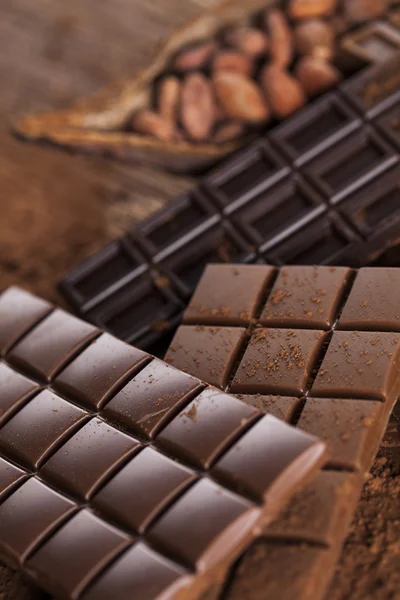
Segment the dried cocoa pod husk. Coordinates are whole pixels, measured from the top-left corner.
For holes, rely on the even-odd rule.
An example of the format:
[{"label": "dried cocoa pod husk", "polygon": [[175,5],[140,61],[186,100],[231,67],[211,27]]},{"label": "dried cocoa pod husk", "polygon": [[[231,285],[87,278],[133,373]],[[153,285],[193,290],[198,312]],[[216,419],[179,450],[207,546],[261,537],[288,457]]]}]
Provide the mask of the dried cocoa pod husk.
[{"label": "dried cocoa pod husk", "polygon": [[265,25],[269,34],[270,44],[270,58],[273,63],[283,68],[288,67],[292,61],[293,55],[293,46],[292,31],[285,16],[281,10],[275,9],[267,10],[265,16]]},{"label": "dried cocoa pod husk", "polygon": [[240,73],[227,71],[220,71],[213,74],[213,83],[216,96],[219,103],[228,117],[238,120],[242,122],[255,124],[268,121],[269,115],[269,109],[260,89],[256,82]]},{"label": "dried cocoa pod husk", "polygon": [[292,114],[303,106],[307,100],[305,92],[302,86],[296,78],[286,71],[275,65],[271,64],[266,66],[263,70],[260,76],[260,81],[271,110],[276,117],[282,119]]},{"label": "dried cocoa pod husk", "polygon": [[335,39],[335,33],[330,23],[319,19],[311,19],[297,24],[294,31],[294,35],[296,48],[299,53],[305,55],[309,55],[326,60],[331,59],[334,53]]},{"label": "dried cocoa pod husk", "polygon": [[154,83],[161,75],[168,74],[171,62],[183,48],[192,46],[194,42],[214,38],[221,30],[238,25],[248,24],[253,15],[273,2],[270,0],[229,0],[203,12],[200,16],[177,30],[171,35],[151,62],[148,67],[130,78],[126,78],[108,86],[89,98],[81,99],[66,110],[26,116],[18,120],[14,125],[15,131],[27,140],[45,140],[61,146],[89,153],[106,155],[120,160],[137,163],[145,163],[174,172],[187,173],[199,171],[212,166],[216,161],[249,141],[249,138],[217,145],[211,141],[202,143],[179,140],[168,142],[133,132],[127,127],[134,114],[142,110],[151,108]]},{"label": "dried cocoa pod husk", "polygon": [[296,66],[294,74],[299,81],[309,97],[312,97],[328,90],[337,85],[341,79],[341,74],[335,66],[319,58],[306,56],[299,60]]}]

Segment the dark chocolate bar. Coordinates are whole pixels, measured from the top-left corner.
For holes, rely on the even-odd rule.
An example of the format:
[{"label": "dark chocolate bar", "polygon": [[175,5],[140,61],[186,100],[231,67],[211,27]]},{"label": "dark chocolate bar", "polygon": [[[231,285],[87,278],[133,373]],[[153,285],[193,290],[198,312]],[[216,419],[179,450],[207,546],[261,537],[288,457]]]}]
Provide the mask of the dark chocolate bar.
[{"label": "dark chocolate bar", "polygon": [[[327,94],[305,108],[202,179],[199,185],[137,225],[131,233],[101,250],[68,274],[61,284],[61,291],[81,316],[129,342],[162,357],[184,309],[207,263],[330,264],[360,267],[371,263],[400,238],[400,164],[399,160],[400,52],[387,61],[368,67],[342,84],[338,91]],[[377,29],[388,33],[386,25]]]},{"label": "dark chocolate bar", "polygon": [[[329,445],[329,459],[320,475],[294,498],[280,518],[266,531],[261,543],[263,580],[259,584],[266,597],[277,597],[281,600],[323,599],[356,505],[364,478],[380,445],[392,410],[400,394],[400,268],[362,268],[356,271],[346,267],[287,266],[279,269],[262,265],[208,265],[166,355],[166,361],[191,375],[200,377],[267,414],[274,414],[305,431],[319,436]],[[228,482],[234,477],[231,462],[233,454],[228,452],[217,467]],[[277,587],[269,577],[284,564],[286,580]],[[395,447],[394,434],[390,439],[391,427],[385,439],[387,447]]]},{"label": "dark chocolate bar", "polygon": [[44,589],[58,598],[94,600],[113,598],[145,600],[168,598],[200,598],[210,588],[219,588],[232,562],[278,513],[295,489],[309,480],[325,458],[325,444],[242,401],[204,383],[15,287],[0,295],[0,555],[9,565],[20,568]]},{"label": "dark chocolate bar", "polygon": [[342,50],[349,52],[351,56],[356,57],[365,62],[383,62],[391,58],[400,48],[400,33],[392,23],[389,25],[383,22],[375,21],[367,25],[357,32],[353,32],[343,38],[341,44]]}]

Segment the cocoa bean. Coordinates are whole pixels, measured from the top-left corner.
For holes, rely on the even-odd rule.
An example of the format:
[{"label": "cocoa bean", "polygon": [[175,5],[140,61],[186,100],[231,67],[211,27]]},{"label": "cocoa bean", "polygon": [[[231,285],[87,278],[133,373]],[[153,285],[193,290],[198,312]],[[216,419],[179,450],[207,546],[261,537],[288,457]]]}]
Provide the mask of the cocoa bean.
[{"label": "cocoa bean", "polygon": [[305,55],[309,55],[326,60],[328,60],[334,55],[335,33],[330,23],[317,19],[311,20],[302,22],[296,25],[294,33],[296,48],[299,53]]},{"label": "cocoa bean", "polygon": [[187,76],[182,85],[181,102],[181,121],[184,128],[190,138],[196,141],[206,141],[210,136],[215,123],[216,113],[215,99],[212,86],[210,82],[205,76],[200,73],[194,73]]},{"label": "cocoa bean", "polygon": [[180,81],[176,77],[170,76],[162,80],[159,86],[158,93],[158,107],[160,115],[167,121],[169,121],[175,124],[177,122],[181,89]]},{"label": "cocoa bean", "polygon": [[142,110],[133,116],[131,124],[133,130],[139,133],[152,136],[165,142],[170,142],[177,138],[177,134],[173,123],[165,119],[155,112],[148,110]]},{"label": "cocoa bean", "polygon": [[244,75],[236,72],[223,71],[219,71],[213,74],[213,81],[216,97],[227,115],[231,118],[244,122],[253,123],[257,123],[265,121],[269,118],[269,109],[260,89],[256,83]]},{"label": "cocoa bean", "polygon": [[338,84],[341,79],[341,74],[333,65],[319,58],[306,56],[300,59],[296,66],[294,73],[295,76],[300,82],[309,97],[314,96],[330,89]]},{"label": "cocoa bean", "polygon": [[251,76],[254,70],[254,63],[251,57],[239,52],[226,50],[217,53],[213,61],[212,66],[213,71],[233,71],[241,73],[248,76]]},{"label": "cocoa bean", "polygon": [[260,77],[261,84],[264,91],[270,107],[272,111],[278,118],[282,119],[290,115],[303,106],[306,102],[306,95],[301,85],[291,74],[275,65],[267,65],[263,70]]},{"label": "cocoa bean", "polygon": [[245,126],[239,122],[232,121],[230,122],[222,123],[217,129],[213,137],[212,141],[217,144],[225,143],[242,137],[245,132]]},{"label": "cocoa bean", "polygon": [[[338,0],[290,0],[288,10],[289,15],[294,19],[304,19],[325,16],[330,15],[335,9],[338,3]],[[349,0],[344,0],[344,5]]]},{"label": "cocoa bean", "polygon": [[285,68],[291,63],[293,55],[293,49],[292,32],[286,19],[282,11],[276,9],[268,10],[265,16],[265,23],[269,34],[270,44],[270,56],[273,63],[283,68]]},{"label": "cocoa bean", "polygon": [[227,44],[252,57],[257,57],[266,53],[268,48],[268,38],[263,32],[255,28],[243,26],[239,26],[237,27],[233,27],[226,32],[224,37]]},{"label": "cocoa bean", "polygon": [[180,51],[173,63],[173,67],[179,71],[184,72],[195,70],[200,70],[206,67],[207,64],[215,51],[217,46],[215,40],[209,40],[197,43]]}]

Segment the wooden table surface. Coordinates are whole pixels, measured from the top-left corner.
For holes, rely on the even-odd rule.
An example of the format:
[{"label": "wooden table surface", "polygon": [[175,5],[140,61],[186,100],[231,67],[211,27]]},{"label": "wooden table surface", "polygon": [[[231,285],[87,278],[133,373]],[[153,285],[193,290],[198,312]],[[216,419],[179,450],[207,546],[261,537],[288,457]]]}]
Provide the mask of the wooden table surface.
[{"label": "wooden table surface", "polygon": [[[54,284],[63,273],[96,249],[129,227],[133,221],[158,208],[167,198],[176,194],[190,185],[190,180],[154,171],[149,168],[118,164],[101,158],[78,156],[48,146],[22,143],[10,134],[10,124],[16,115],[33,111],[64,107],[73,100],[94,91],[116,78],[131,74],[149,60],[162,38],[174,28],[206,7],[215,4],[214,0],[0,0],[0,291],[13,283],[21,285],[51,300],[60,301]],[[24,585],[16,574],[0,565],[0,600],[25,600],[42,599],[43,595]],[[335,600],[355,600],[370,597],[367,590],[361,595],[351,593],[352,583],[344,589],[342,583],[333,587],[330,597]],[[359,568],[373,570],[377,564],[377,557],[364,552],[366,558]],[[344,556],[338,574],[345,573],[349,559],[349,550]],[[383,585],[379,598],[390,599]],[[355,556],[359,553],[357,547],[357,530],[353,537],[356,543]],[[370,506],[365,501],[360,510]]]}]

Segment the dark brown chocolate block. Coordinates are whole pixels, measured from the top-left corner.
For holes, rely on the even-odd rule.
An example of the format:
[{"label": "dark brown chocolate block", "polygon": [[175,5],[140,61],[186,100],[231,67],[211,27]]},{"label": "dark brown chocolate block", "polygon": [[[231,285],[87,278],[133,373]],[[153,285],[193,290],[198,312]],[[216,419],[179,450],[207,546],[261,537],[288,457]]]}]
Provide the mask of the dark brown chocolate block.
[{"label": "dark brown chocolate block", "polygon": [[166,598],[200,598],[210,587],[219,588],[232,562],[278,513],[293,492],[311,479],[324,459],[325,445],[313,435],[302,432],[251,405],[207,384],[14,287],[0,296],[0,557],[11,565],[19,568],[53,596],[67,599],[132,598],[147,600]]},{"label": "dark brown chocolate block", "polygon": [[400,48],[400,34],[395,27],[390,24],[377,21],[370,24],[363,28],[358,32],[345,36],[342,42],[342,48],[361,60],[367,62],[385,62],[398,52]]},{"label": "dark brown chocolate block", "polygon": [[[295,497],[278,520],[264,532],[264,540],[256,545],[254,551],[262,552],[263,588],[266,597],[290,598],[319,600],[323,597],[329,583],[359,495],[365,473],[369,470],[400,392],[400,268],[362,268],[356,271],[346,267],[289,266],[278,268],[260,265],[208,265],[166,355],[166,361],[189,374],[203,378],[263,412],[280,416],[305,431],[321,436],[329,446],[329,458],[320,476]],[[226,482],[235,477],[230,462],[235,457],[230,450],[214,468]],[[272,572],[279,568],[280,560],[288,576],[279,588],[270,577]],[[302,585],[306,577],[310,585]]]},{"label": "dark brown chocolate block", "polygon": [[[61,290],[81,316],[121,338],[162,358],[167,347],[206,265],[212,263],[275,264],[323,264],[362,267],[374,261],[399,239],[400,233],[400,176],[399,143],[396,122],[400,96],[399,51],[388,59],[364,68],[336,90],[309,104],[289,119],[203,177],[198,185],[137,225],[128,235],[101,250],[68,274],[61,283]],[[391,26],[378,25],[371,30],[367,28],[360,40],[353,39],[353,47],[367,43],[378,60],[382,49],[377,42],[392,46],[399,33]]]}]

